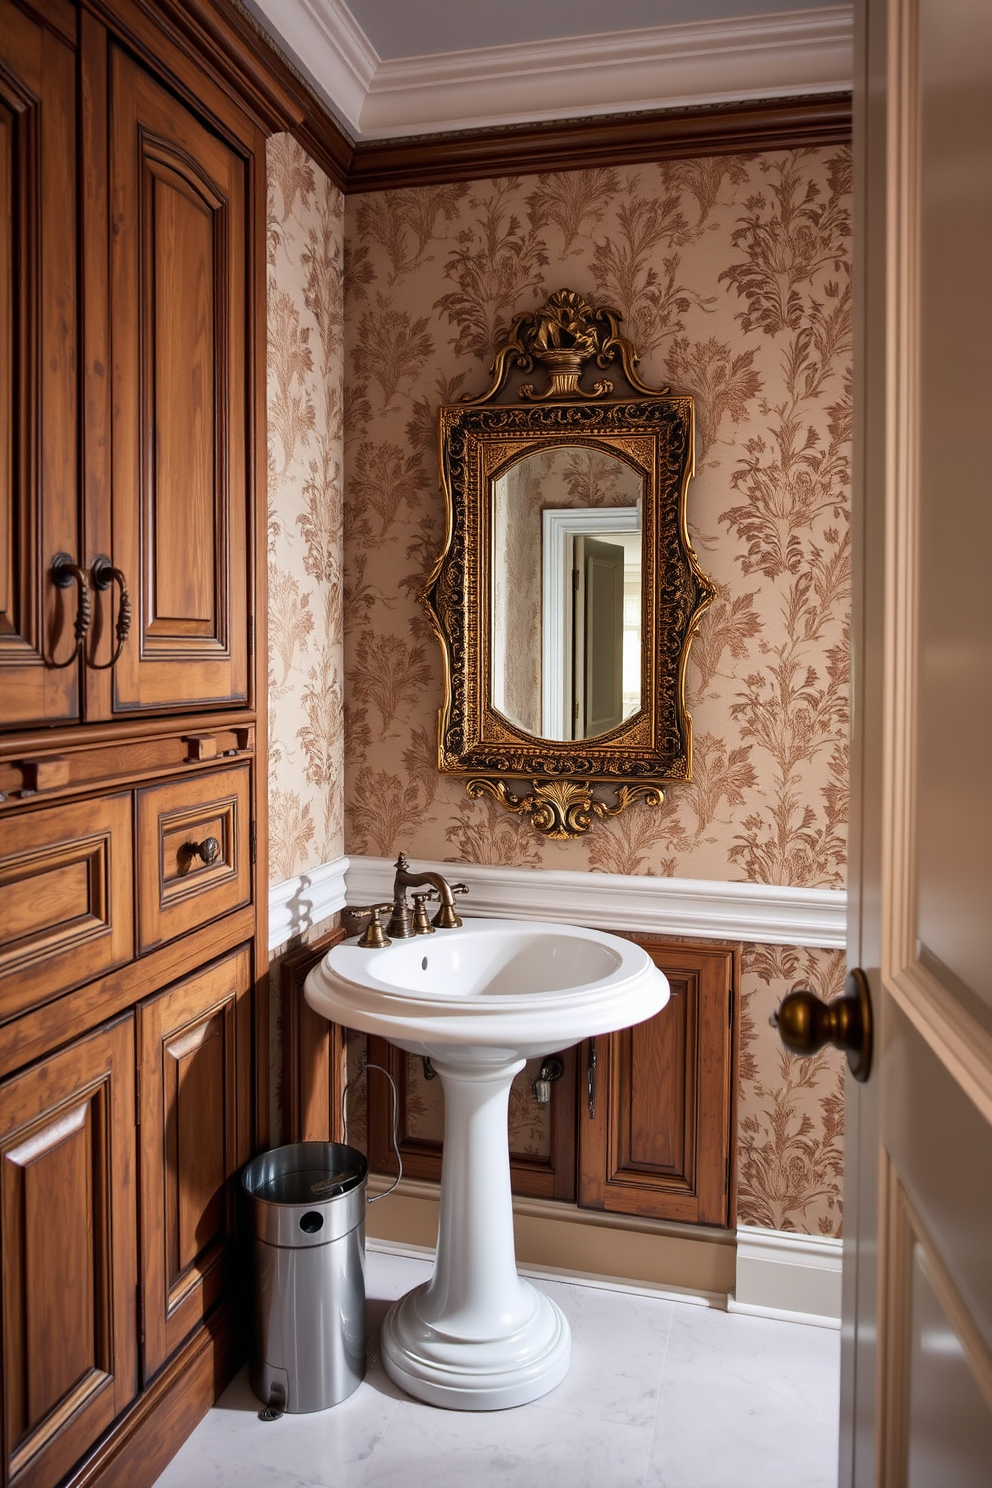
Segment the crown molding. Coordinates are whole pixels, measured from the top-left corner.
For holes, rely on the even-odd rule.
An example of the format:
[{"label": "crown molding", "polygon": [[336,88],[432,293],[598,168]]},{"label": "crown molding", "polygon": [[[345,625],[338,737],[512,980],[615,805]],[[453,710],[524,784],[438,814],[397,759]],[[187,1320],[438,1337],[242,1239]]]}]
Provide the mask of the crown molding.
[{"label": "crown molding", "polygon": [[342,0],[242,0],[246,7],[275,39],[290,53],[295,64],[353,136],[358,136],[360,117],[374,78],[381,65],[376,49]]},{"label": "crown molding", "polygon": [[[426,861],[417,859],[417,871],[441,873],[465,882],[471,891],[463,906],[471,916],[555,921],[606,929],[702,938],[837,949],[846,946],[846,891],[769,885],[759,883],[712,881]],[[346,876],[347,900],[351,905],[379,902],[390,898],[395,866],[390,859],[350,854]]]},{"label": "crown molding", "polygon": [[361,143],[355,149],[345,188],[348,194],[483,178],[656,162],[671,159],[847,143],[851,136],[852,110],[850,93],[845,93],[651,113],[560,122]]},{"label": "crown molding", "polygon": [[376,68],[360,115],[358,137],[362,141],[565,118],[652,110],[849,89],[853,75],[853,15],[850,5],[781,14],[696,23],[385,61]]},{"label": "crown molding", "polygon": [[383,61],[342,0],[243,0],[313,85],[357,141],[399,139],[412,134],[441,133],[610,114],[640,112],[850,90],[853,73],[853,16],[850,4],[826,6],[817,9],[666,26]]}]

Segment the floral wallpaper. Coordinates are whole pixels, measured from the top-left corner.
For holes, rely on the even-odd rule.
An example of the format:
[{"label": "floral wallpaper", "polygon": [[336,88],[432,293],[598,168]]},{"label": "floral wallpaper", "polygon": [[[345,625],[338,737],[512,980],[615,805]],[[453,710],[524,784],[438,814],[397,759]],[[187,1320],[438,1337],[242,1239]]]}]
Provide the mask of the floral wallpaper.
[{"label": "floral wallpaper", "polygon": [[343,384],[344,362],[343,309],[344,199],[291,136],[283,134],[268,139],[267,274],[269,769],[270,879],[278,883],[343,854]]},{"label": "floral wallpaper", "polygon": [[[848,503],[851,408],[850,154],[838,146],[492,179],[350,197],[345,216],[345,765],[348,851],[512,865],[830,887],[845,884],[850,553]],[[694,722],[695,780],[669,789],[661,808],[635,807],[575,843],[548,842],[489,800],[469,801],[461,782],[436,771],[436,714],[442,691],[440,656],[416,596],[443,538],[443,504],[436,477],[436,407],[484,389],[493,346],[515,314],[564,286],[616,307],[639,351],[644,380],[693,393],[697,411],[697,470],[689,492],[689,530],[702,566],[719,587],[691,655],[687,689]],[[806,982],[830,992],[840,977],[839,955],[795,948],[748,947],[745,959],[740,1125],[740,1219],[746,1223],[838,1234],[841,1151],[840,1059],[833,1054],[799,1065],[783,1053],[766,1017],[786,989]],[[303,856],[325,827],[309,789],[286,803],[284,862]],[[289,686],[312,667],[304,610],[293,604],[294,623],[272,650]],[[273,195],[293,234],[305,194],[273,179]],[[298,729],[276,724],[273,736],[304,770],[310,758]],[[305,464],[315,455],[298,436],[296,447]],[[299,564],[284,571],[303,590]]]}]

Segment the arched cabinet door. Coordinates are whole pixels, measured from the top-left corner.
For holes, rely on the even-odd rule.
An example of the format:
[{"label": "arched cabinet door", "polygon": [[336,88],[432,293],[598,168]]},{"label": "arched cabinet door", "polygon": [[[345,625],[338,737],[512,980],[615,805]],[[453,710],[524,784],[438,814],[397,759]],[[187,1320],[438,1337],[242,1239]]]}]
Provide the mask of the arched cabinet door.
[{"label": "arched cabinet door", "polygon": [[[248,702],[250,478],[246,338],[250,335],[248,179],[247,156],[122,52],[112,46],[109,59],[110,265],[110,339],[112,351],[112,566],[105,590],[95,598],[96,654],[106,665],[119,645],[119,657],[110,669],[111,694],[101,705],[117,717],[141,711],[224,706]],[[119,629],[123,588],[128,588],[132,614],[129,632],[122,643]]]},{"label": "arched cabinet door", "polygon": [[[47,25],[10,0],[0,0],[0,728],[76,721],[79,715],[79,665],[77,633],[85,623],[85,561],[79,550],[76,397],[76,82],[75,19],[71,6],[57,3],[47,8]],[[53,561],[62,555],[64,587],[57,583]]]}]

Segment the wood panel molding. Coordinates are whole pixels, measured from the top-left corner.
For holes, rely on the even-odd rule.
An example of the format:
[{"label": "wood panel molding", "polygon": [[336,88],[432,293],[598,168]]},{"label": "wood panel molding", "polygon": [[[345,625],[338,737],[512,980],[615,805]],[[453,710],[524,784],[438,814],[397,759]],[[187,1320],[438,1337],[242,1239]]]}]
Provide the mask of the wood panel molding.
[{"label": "wood panel molding", "polygon": [[743,153],[789,147],[846,143],[851,137],[851,96],[846,93],[794,98],[517,126],[381,141],[361,142],[356,146],[344,188],[349,194],[509,174],[522,175],[614,165],[627,165],[688,157]]},{"label": "wood panel molding", "polygon": [[341,1141],[341,1099],[346,1079],[344,1030],[313,1011],[305,1001],[304,984],[308,973],[332,947],[345,938],[345,930],[340,928],[283,958],[280,969],[281,1017],[283,1060],[283,1141]]}]

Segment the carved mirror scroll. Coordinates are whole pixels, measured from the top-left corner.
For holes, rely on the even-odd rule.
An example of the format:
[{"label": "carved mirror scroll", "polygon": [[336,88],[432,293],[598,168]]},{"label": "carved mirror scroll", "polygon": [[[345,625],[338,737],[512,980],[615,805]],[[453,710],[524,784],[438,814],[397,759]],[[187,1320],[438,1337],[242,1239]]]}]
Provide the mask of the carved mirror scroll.
[{"label": "carved mirror scroll", "polygon": [[[572,837],[639,798],[657,805],[664,783],[691,779],[691,724],[683,696],[690,641],[715,589],[698,567],[686,530],[686,494],[693,463],[693,406],[691,396],[647,388],[636,372],[636,352],[619,333],[620,315],[562,289],[540,309],[517,316],[493,363],[491,388],[477,398],[439,409],[440,468],[447,509],[447,543],[421,595],[444,653],[445,697],[439,716],[439,768],[467,777],[470,795],[490,795],[552,837]],[[603,781],[617,788],[612,805],[595,792]],[[546,371],[545,386],[537,386],[534,371]]]}]

